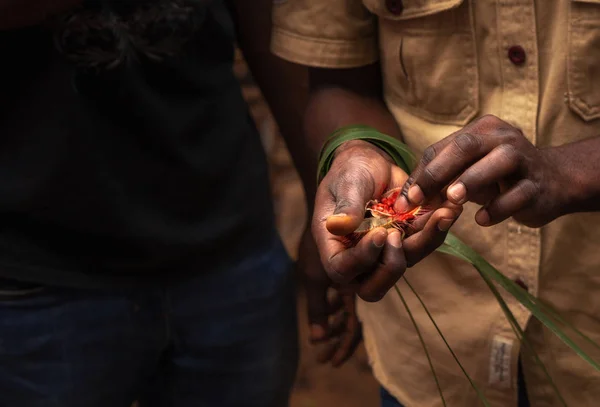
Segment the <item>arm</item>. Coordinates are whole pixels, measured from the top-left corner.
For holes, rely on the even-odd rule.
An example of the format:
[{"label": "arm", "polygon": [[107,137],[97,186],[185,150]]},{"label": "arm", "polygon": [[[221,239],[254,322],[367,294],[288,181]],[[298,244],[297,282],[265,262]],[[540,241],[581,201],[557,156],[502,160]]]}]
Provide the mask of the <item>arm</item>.
[{"label": "arm", "polygon": [[[419,231],[402,241],[399,232],[377,228],[370,232],[353,248],[348,249],[343,243],[343,236],[355,230],[363,219],[366,202],[381,195],[383,186],[390,188],[401,187],[409,176],[393,164],[387,155],[369,143],[358,141],[343,144],[338,150],[330,171],[318,188],[312,227],[326,269],[333,280],[344,283],[360,280],[357,291],[362,298],[369,301],[378,301],[393,286],[402,275],[408,265],[415,264],[438,247],[444,240],[446,232],[460,213],[461,207],[447,202],[415,226]],[[384,104],[381,95],[380,69],[378,63],[359,68],[338,70],[311,69],[310,80],[311,96],[305,117],[305,128],[308,140],[313,145],[320,145],[331,132],[342,126],[353,124],[367,124],[387,134],[400,138],[400,133],[395,120]]]},{"label": "arm", "polygon": [[255,81],[259,87],[273,114],[288,148],[305,189],[307,204],[310,213],[313,205],[316,188],[315,178],[316,160],[319,146],[316,150],[304,142],[302,128],[302,119],[308,98],[308,79],[307,68],[281,59],[272,54],[269,48],[271,37],[272,0],[259,0],[255,1],[237,0],[229,0],[230,8],[235,21],[238,33],[238,43]]},{"label": "arm", "polygon": [[[303,115],[308,103],[308,68],[277,58],[270,52],[272,0],[258,0],[258,4],[244,0],[234,0],[229,4],[238,29],[238,42],[250,69],[278,124],[304,186],[308,213],[312,214],[316,189],[316,179],[317,157],[320,147],[320,143],[310,144],[305,141],[303,129]],[[311,342],[323,345],[316,359],[322,363],[330,362],[334,366],[339,366],[352,355],[362,336],[359,322],[356,314],[354,293],[337,292],[333,298],[329,297],[330,282],[320,262],[319,254],[309,228],[304,233],[300,243],[297,268],[303,279],[307,303]]]},{"label": "arm", "polygon": [[0,0],[0,30],[7,30],[25,27],[34,25],[44,21],[50,15],[66,10],[71,7],[81,4],[83,0]]},{"label": "arm", "polygon": [[[329,69],[311,69],[308,78],[306,68],[279,59],[268,51],[271,34],[272,1],[264,0],[259,4],[236,0],[230,4],[238,27],[239,44],[254,76],[272,110],[285,137],[306,189],[309,203],[316,189],[312,229],[320,254],[321,260],[329,277],[338,283],[356,283],[356,277],[362,277],[356,291],[364,300],[377,301],[393,286],[409,264],[414,264],[442,243],[447,227],[438,228],[438,222],[449,226],[461,211],[456,207],[443,207],[424,220],[424,229],[401,242],[400,232],[378,228],[366,235],[357,246],[349,249],[345,246],[343,236],[355,230],[363,219],[366,202],[380,195],[382,186],[402,186],[407,176],[382,152],[367,142],[348,143],[340,148],[330,172],[317,189],[315,181],[317,154],[328,135],[341,126],[349,124],[367,124],[393,136],[401,137],[396,122],[381,98],[381,75],[378,63],[360,64],[359,68]],[[279,21],[286,21],[286,17],[279,16]],[[305,109],[304,122],[300,115]],[[357,10],[363,7],[356,2]]]}]

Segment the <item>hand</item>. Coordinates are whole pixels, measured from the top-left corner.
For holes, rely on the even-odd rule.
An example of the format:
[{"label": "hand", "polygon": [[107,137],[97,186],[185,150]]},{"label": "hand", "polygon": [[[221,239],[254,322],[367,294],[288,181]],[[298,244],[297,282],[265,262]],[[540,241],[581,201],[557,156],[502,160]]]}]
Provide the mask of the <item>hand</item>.
[{"label": "hand", "polygon": [[387,155],[372,144],[362,141],[351,141],[344,144],[338,149],[330,170],[319,186],[316,196],[312,228],[322,261],[328,276],[335,282],[343,285],[351,283],[356,285],[357,294],[366,301],[379,301],[403,274],[407,267],[416,263],[436,249],[443,241],[449,228],[460,214],[462,207],[449,202],[431,204],[431,213],[417,220],[414,225],[416,232],[403,240],[398,230],[379,228],[373,229],[360,240],[356,246],[349,248],[344,242],[344,236],[354,231],[360,224],[364,217],[365,205],[369,200],[379,198],[385,190],[403,186],[408,177],[406,173],[396,166]]},{"label": "hand", "polygon": [[[304,278],[308,308],[309,332],[309,341],[314,344],[323,345],[323,349],[318,355],[317,359],[320,364],[330,362],[335,368],[341,365],[354,353],[362,338],[361,326],[356,313],[355,304],[355,293],[349,288],[344,289],[332,290],[330,281],[321,263],[314,240],[308,228],[302,238],[300,246],[298,265],[300,273]],[[327,296],[333,290],[333,296]]]},{"label": "hand", "polygon": [[484,116],[459,131],[432,145],[426,150],[421,161],[409,179],[408,199],[411,204],[417,204],[436,196],[448,186],[446,193],[448,201],[458,204],[463,204],[468,200],[484,206],[475,215],[476,222],[482,226],[491,226],[511,217],[527,226],[539,227],[562,215],[562,209],[566,199],[561,187],[567,182],[562,177],[556,157],[552,149],[539,149],[526,139],[520,130],[494,116]]}]

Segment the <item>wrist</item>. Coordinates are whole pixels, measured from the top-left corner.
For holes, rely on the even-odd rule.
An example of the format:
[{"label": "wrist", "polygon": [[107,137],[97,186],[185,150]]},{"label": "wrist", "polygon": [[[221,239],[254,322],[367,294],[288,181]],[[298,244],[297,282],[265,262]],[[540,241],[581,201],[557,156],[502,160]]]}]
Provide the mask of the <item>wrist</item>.
[{"label": "wrist", "polygon": [[394,162],[391,156],[384,151],[370,142],[363,140],[351,140],[345,142],[338,147],[334,153],[334,160],[338,158],[340,155],[345,156],[347,155],[350,156],[357,154],[365,154],[365,152],[371,152],[376,154],[382,157],[391,163],[395,163]]},{"label": "wrist", "polygon": [[558,208],[559,216],[574,213],[600,210],[599,200],[600,196],[600,181],[597,176],[600,166],[600,138],[548,148],[542,151],[549,162],[549,168],[554,174],[551,178],[551,194],[555,201]]},{"label": "wrist", "polygon": [[573,185],[569,180],[573,175],[569,173],[569,166],[566,161],[565,153],[562,150],[563,146],[542,149],[541,152],[546,162],[546,166],[551,174],[546,177],[545,188],[549,198],[549,202],[552,202],[555,208],[556,215],[552,218],[556,218],[569,213],[573,211],[573,207],[581,197],[581,192],[579,188]]}]

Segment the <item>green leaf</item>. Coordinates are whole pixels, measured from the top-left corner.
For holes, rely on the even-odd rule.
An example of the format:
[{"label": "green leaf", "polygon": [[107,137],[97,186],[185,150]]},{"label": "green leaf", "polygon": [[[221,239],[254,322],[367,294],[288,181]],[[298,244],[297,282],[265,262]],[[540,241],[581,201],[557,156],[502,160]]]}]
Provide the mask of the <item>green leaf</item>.
[{"label": "green leaf", "polygon": [[480,274],[492,292],[502,309],[516,336],[521,342],[527,351],[533,358],[535,363],[540,367],[554,391],[563,406],[567,407],[567,405],[559,390],[545,366],[526,337],[522,328],[519,324],[514,315],[493,283],[488,277],[480,273]]},{"label": "green leaf", "polygon": [[414,327],[417,334],[422,347],[424,351],[431,371],[437,388],[442,402],[443,406],[446,407],[445,399],[435,370],[426,344],[416,321],[402,294],[397,285],[394,285],[395,290],[400,298]]},{"label": "green leaf", "polygon": [[[600,364],[591,357],[564,332],[556,323],[561,321],[565,323],[564,319],[556,320],[557,313],[547,313],[538,300],[521,287],[498,271],[481,256],[471,248],[458,239],[457,237],[449,233],[446,238],[443,246],[438,250],[458,257],[470,263],[484,276],[495,282],[508,292],[524,306],[541,322],[579,356],[598,371],[600,371]],[[589,337],[578,331],[578,334],[588,341],[598,347]]]},{"label": "green leaf", "polygon": [[317,182],[321,181],[330,169],[334,156],[335,150],[345,142],[353,140],[363,140],[372,143],[386,152],[400,168],[407,172],[416,165],[416,158],[406,145],[394,138],[381,133],[371,127],[355,125],[343,127],[334,132],[322,148],[319,160],[317,175]]},{"label": "green leaf", "polygon": [[[404,280],[419,302],[425,311],[428,317],[432,323],[451,354],[453,358],[458,365],[462,372],[469,382],[471,386],[476,392],[480,400],[484,405],[486,407],[490,407],[490,405],[483,393],[475,383],[465,369],[444,336],[436,322],[423,301],[411,284],[409,282],[405,276]],[[397,292],[401,296],[399,289],[395,286]]]}]

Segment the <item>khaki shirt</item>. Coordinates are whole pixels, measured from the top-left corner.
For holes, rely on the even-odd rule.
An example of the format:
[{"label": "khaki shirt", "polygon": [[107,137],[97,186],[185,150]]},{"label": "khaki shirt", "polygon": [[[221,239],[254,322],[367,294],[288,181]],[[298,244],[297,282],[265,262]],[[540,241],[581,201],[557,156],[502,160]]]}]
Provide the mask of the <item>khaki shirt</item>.
[{"label": "khaki shirt", "polygon": [[[272,50],[281,57],[307,66],[332,68],[359,67],[380,59],[383,71],[386,103],[400,126],[405,141],[418,153],[483,114],[494,114],[520,128],[534,145],[545,148],[600,135],[600,0],[285,0],[276,2]],[[453,231],[506,275],[527,287],[529,291],[554,307],[595,341],[600,343],[600,213],[567,215],[540,229],[530,229],[511,220],[490,228],[477,227],[473,219],[476,207],[468,205]],[[517,406],[517,367],[520,345],[492,294],[472,267],[436,252],[405,274],[419,292],[456,353],[493,406]],[[394,290],[376,304],[359,303],[359,312],[364,324],[365,341],[375,376],[406,407],[442,406],[418,336]],[[600,406],[600,376],[513,300],[508,303],[570,407]],[[476,406],[478,400],[411,292],[400,282],[427,342],[449,406]],[[560,405],[545,377],[527,353],[522,355],[527,388],[533,407]]]}]

